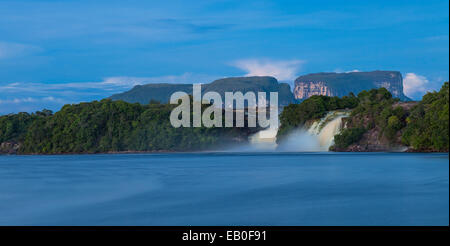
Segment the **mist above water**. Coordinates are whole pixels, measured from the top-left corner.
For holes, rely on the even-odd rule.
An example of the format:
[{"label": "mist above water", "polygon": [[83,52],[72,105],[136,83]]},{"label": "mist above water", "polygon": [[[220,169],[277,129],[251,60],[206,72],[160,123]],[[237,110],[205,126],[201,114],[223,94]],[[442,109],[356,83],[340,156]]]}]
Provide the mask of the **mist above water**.
[{"label": "mist above water", "polygon": [[270,152],[277,151],[276,136],[279,128],[269,128],[260,131],[250,136],[249,137],[249,143],[244,144],[235,146],[226,150],[232,152]]},{"label": "mist above water", "polygon": [[303,129],[299,129],[290,133],[277,148],[277,151],[286,152],[310,152],[327,151],[328,149],[321,146],[319,140],[317,136]]},{"label": "mist above water", "polygon": [[278,129],[269,129],[263,130],[251,136],[249,139],[250,144],[234,149],[236,150],[245,152],[250,151],[267,151],[290,152],[315,152],[328,151],[329,147],[334,143],[334,136],[339,133],[342,128],[342,118],[348,116],[348,112],[342,111],[331,111],[321,119],[313,122],[309,128],[301,128],[292,132],[279,144],[276,143],[276,136]]}]

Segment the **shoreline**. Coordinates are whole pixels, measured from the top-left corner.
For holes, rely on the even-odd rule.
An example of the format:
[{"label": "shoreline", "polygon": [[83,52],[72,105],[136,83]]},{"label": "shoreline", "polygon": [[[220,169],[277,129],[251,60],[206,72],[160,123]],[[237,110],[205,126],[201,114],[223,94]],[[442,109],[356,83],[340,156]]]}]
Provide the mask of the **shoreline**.
[{"label": "shoreline", "polygon": [[187,154],[185,153],[191,154],[214,153],[232,153],[230,154],[239,153],[258,153],[265,154],[269,153],[280,154],[291,154],[295,153],[300,154],[322,153],[337,154],[341,153],[346,154],[352,153],[357,154],[375,154],[379,153],[390,154],[449,154],[449,152],[427,151],[405,151],[401,152],[391,151],[393,152],[387,151],[325,151],[319,152],[321,151],[313,152],[315,151],[305,152],[295,152],[273,151],[250,151],[246,152],[234,151],[223,151],[219,150],[213,151],[173,151],[162,150],[158,151],[112,151],[108,152],[88,153],[48,153],[44,154],[32,153],[25,154],[9,153],[0,153],[0,156],[58,156],[81,155],[110,155],[133,154]]}]

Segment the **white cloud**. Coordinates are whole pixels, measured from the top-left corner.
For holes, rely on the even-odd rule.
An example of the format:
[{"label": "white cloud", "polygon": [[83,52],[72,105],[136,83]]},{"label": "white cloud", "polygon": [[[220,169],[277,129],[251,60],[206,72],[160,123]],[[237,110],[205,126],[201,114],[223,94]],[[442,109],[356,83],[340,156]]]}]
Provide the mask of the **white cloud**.
[{"label": "white cloud", "polygon": [[53,97],[54,96],[47,96],[49,97],[38,98],[28,97],[20,98],[6,99],[4,100],[0,99],[0,104],[20,104],[24,103],[43,102],[47,101],[54,102],[63,102],[61,99]]},{"label": "white cloud", "polygon": [[0,40],[0,59],[14,58],[15,57],[22,56],[33,53],[41,51],[39,47],[31,45],[15,43],[5,42],[1,42]]},{"label": "white cloud", "polygon": [[214,76],[199,74],[187,73],[179,75],[172,75],[152,77],[126,77],[128,76],[110,77],[106,78],[102,83],[104,85],[111,85],[128,87],[132,87],[136,85],[155,83],[208,83],[218,78],[218,76]]},{"label": "white cloud", "polygon": [[345,72],[347,73],[358,72],[362,72],[360,70],[356,69],[353,70]]},{"label": "white cloud", "polygon": [[343,70],[339,68],[336,69],[332,72],[339,73],[348,73],[357,72],[361,72],[360,70],[356,69],[351,70],[347,71]]},{"label": "white cloud", "polygon": [[208,83],[221,76],[214,76],[201,74],[185,73],[181,75],[173,75],[150,77],[135,77],[127,76],[109,77],[97,82],[82,82],[60,83],[37,83],[15,82],[4,85],[0,85],[0,91],[7,93],[17,93],[21,92],[38,93],[67,93],[71,94],[77,91],[83,91],[85,94],[90,92],[83,90],[92,89],[89,91],[96,91],[121,92],[131,88],[136,85],[155,83]]},{"label": "white cloud", "polygon": [[44,97],[28,97],[24,97],[6,98],[0,99],[0,115],[11,114],[9,113],[26,112],[33,112],[44,109],[49,109],[55,111],[60,110],[61,106],[67,103],[64,99],[58,98],[52,96]]},{"label": "white cloud", "polygon": [[235,61],[232,65],[247,72],[246,76],[272,76],[276,78],[281,81],[294,80],[297,76],[304,61],[298,60],[281,60],[259,59],[245,59],[241,60]]},{"label": "white cloud", "polygon": [[32,102],[36,100],[30,97],[26,97],[28,98],[18,98],[3,100],[0,99],[0,104],[15,104],[27,102]]},{"label": "white cloud", "polygon": [[424,95],[423,94],[430,90],[430,86],[429,81],[426,77],[418,75],[414,73],[407,73],[403,79],[403,82],[404,94],[410,97],[413,97],[418,94]]},{"label": "white cloud", "polygon": [[129,90],[135,85],[152,83],[207,83],[221,77],[201,74],[185,73],[180,75],[172,75],[152,77],[131,77],[127,76],[115,77],[109,77],[97,82],[82,82],[60,83],[43,83],[17,82],[0,85],[0,114],[23,111],[29,112],[47,108],[57,111],[63,104],[85,102],[106,98],[114,94],[123,92]]}]

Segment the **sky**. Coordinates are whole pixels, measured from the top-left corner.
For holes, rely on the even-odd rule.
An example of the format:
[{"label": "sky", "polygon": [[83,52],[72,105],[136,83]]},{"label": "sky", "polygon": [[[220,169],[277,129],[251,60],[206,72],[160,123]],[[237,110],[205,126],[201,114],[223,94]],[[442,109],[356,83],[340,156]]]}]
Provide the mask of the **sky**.
[{"label": "sky", "polygon": [[400,71],[404,78],[405,94],[417,100],[428,91],[438,90],[449,77],[449,2],[438,0],[417,1],[413,0],[379,1],[298,1],[248,1],[238,0],[146,1],[86,0],[46,1],[0,0],[0,115],[23,111],[30,112],[47,108],[56,111],[64,104],[98,100],[129,89],[138,84],[155,83],[207,83],[221,77],[238,76],[269,75],[292,85],[296,77],[309,73],[387,70]]}]

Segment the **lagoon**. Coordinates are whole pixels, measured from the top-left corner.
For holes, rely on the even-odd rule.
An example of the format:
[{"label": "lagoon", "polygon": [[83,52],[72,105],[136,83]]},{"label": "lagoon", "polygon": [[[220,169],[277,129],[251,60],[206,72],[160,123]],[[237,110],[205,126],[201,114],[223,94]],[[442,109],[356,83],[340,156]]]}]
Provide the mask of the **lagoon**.
[{"label": "lagoon", "polygon": [[399,153],[285,153],[267,152],[247,153],[215,152],[211,153],[120,154],[29,156],[0,156],[0,225],[449,225],[449,154]]}]

